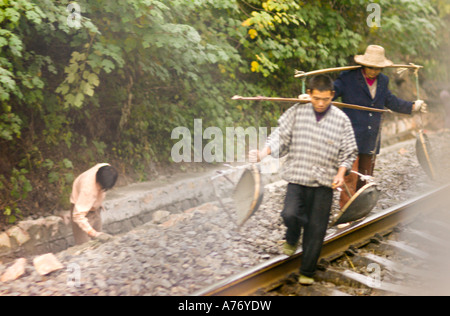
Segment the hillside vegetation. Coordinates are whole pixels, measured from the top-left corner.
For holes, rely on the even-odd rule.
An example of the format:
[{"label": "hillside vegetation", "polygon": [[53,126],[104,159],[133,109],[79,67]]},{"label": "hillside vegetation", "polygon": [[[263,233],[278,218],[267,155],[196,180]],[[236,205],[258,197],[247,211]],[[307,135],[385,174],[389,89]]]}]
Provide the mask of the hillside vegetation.
[{"label": "hillside vegetation", "polygon": [[295,69],[306,71],[352,64],[352,57],[363,52],[368,44],[384,45],[389,58],[397,62],[412,62],[425,65],[422,79],[448,82],[450,6],[446,0],[387,0],[373,1],[381,7],[379,25],[369,26],[368,21],[377,21],[368,7],[371,1],[355,0],[300,1],[294,0],[118,0],[114,1],[96,0],[71,2],[64,0],[0,0],[0,225],[16,222],[20,217],[45,215],[67,207],[73,177],[98,162],[110,162],[120,170],[122,182],[150,180],[163,168],[179,169],[187,166],[172,163],[170,153],[175,140],[171,139],[171,130],[182,125],[193,131],[194,119],[202,119],[203,127],[214,126],[223,130],[227,127],[274,126],[283,109],[279,104],[231,101],[231,97],[237,94],[293,97],[301,93],[301,80],[294,78]]}]

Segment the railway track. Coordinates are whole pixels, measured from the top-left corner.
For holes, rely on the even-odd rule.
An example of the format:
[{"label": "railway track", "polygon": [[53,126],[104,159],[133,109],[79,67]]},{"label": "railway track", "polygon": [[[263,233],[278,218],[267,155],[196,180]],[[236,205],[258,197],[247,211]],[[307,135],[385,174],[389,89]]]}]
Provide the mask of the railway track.
[{"label": "railway track", "polygon": [[[448,291],[439,285],[432,284],[428,281],[442,279],[444,275],[437,275],[431,272],[446,266],[450,260],[441,255],[447,253],[443,249],[446,238],[450,238],[450,215],[446,216],[450,199],[450,184],[446,184],[415,198],[380,212],[341,229],[332,228],[325,239],[315,284],[309,287],[301,286],[297,283],[297,273],[302,260],[302,251],[300,247],[293,256],[279,256],[193,294],[195,296],[300,295],[397,295],[442,294],[435,291]],[[437,232],[443,233],[437,238]]]}]

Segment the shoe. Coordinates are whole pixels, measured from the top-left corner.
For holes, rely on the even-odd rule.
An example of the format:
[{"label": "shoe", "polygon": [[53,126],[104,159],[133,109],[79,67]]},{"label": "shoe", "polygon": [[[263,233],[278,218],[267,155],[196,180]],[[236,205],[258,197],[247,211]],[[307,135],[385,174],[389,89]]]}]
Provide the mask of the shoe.
[{"label": "shoe", "polygon": [[286,242],[285,242],[283,246],[283,253],[287,255],[288,256],[292,256],[295,252],[297,250],[298,244],[292,245]]},{"label": "shoe", "polygon": [[305,285],[312,285],[314,283],[314,279],[310,277],[305,276],[300,274],[299,280],[298,280],[300,284]]}]

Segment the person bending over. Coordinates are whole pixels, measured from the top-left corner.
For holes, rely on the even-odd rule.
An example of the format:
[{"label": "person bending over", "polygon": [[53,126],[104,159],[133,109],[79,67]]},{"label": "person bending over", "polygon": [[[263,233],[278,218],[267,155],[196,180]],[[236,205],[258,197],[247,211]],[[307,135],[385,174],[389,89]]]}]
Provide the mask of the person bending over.
[{"label": "person bending over", "polygon": [[111,236],[102,232],[102,228],[101,211],[103,208],[102,204],[106,195],[106,191],[112,188],[115,184],[118,177],[118,173],[115,168],[106,163],[100,163],[79,175],[74,181],[70,198],[71,206],[71,216],[73,233],[76,245],[88,242],[92,237],[101,241],[105,241],[111,238]]}]

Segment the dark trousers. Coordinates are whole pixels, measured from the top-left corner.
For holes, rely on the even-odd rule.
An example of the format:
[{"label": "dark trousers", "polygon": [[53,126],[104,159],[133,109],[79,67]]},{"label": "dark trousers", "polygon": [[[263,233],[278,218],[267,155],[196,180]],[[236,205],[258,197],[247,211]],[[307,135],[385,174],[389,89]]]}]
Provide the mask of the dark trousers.
[{"label": "dark trousers", "polygon": [[333,196],[333,192],[331,188],[325,187],[310,187],[289,183],[287,189],[285,200],[284,208],[281,215],[287,228],[286,235],[286,240],[288,244],[294,245],[298,242],[303,228],[303,235],[302,246],[303,252],[302,263],[300,269],[300,273],[311,278],[314,275],[326,232],[332,204]]}]

